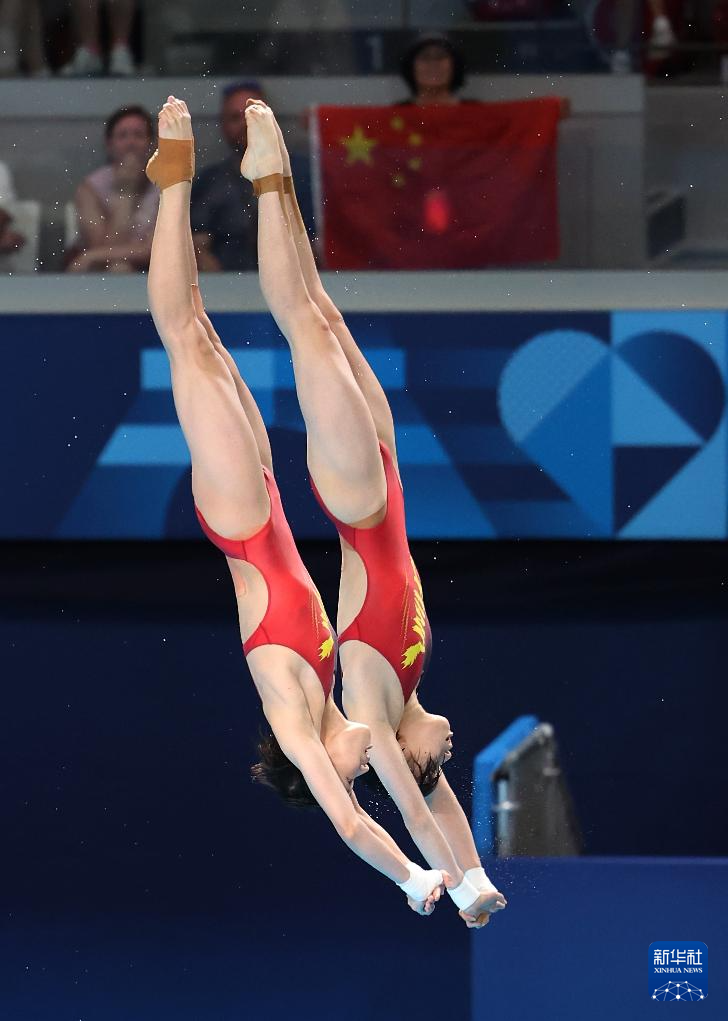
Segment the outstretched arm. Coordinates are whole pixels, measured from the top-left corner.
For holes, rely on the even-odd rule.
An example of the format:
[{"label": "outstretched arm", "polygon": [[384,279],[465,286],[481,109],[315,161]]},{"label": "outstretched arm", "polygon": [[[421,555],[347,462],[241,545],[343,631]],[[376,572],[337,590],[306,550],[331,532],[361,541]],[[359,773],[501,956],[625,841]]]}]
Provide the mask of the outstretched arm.
[{"label": "outstretched arm", "polygon": [[442,772],[434,790],[426,799],[428,805],[441,830],[445,835],[459,865],[480,896],[477,906],[460,912],[469,928],[478,928],[487,922],[490,913],[506,907],[507,901],[487,876],[482,866],[467,818],[445,776]]},{"label": "outstretched arm", "polygon": [[[350,796],[356,810],[362,817],[367,826],[394,850],[399,851],[398,847],[389,833],[369,815],[365,812],[356,799],[353,790]],[[437,887],[425,902],[420,902],[408,897],[408,904],[416,913],[424,915],[430,914],[433,910],[442,893],[442,887]],[[450,888],[455,884],[447,872],[442,871],[444,886]]]},{"label": "outstretched arm", "polygon": [[368,724],[372,732],[372,747],[370,753],[370,761],[383,785],[395,803],[413,840],[426,860],[432,868],[444,869],[450,874],[456,886],[462,882],[463,871],[436,819],[429,809],[408,766],[396,737],[388,722],[377,722],[362,718],[361,714],[346,713],[349,717]]},{"label": "outstretched arm", "polygon": [[426,801],[439,827],[446,837],[459,866],[464,872],[481,867],[481,862],[477,852],[471,829],[466,816],[444,774],[441,772],[440,778],[433,792],[427,797]]},{"label": "outstretched arm", "polygon": [[264,703],[264,711],[283,752],[301,771],[312,794],[335,828],[339,836],[352,851],[374,868],[397,884],[408,895],[419,901],[425,901],[444,881],[441,872],[434,870],[427,872],[410,862],[388,835],[384,837],[377,826],[356,804],[354,799],[347,793],[310,721],[306,722],[304,713],[299,711],[294,692],[293,697]]},{"label": "outstretched arm", "polygon": [[[493,901],[474,879],[480,878],[478,873],[465,876],[465,871],[480,865],[473,844],[472,851],[473,857],[469,855],[467,838],[460,827],[451,825],[454,814],[453,802],[461,814],[461,821],[469,831],[466,819],[451,790],[451,800],[442,799],[441,804],[443,810],[438,817],[428,805],[414,779],[390,724],[347,711],[347,715],[369,725],[372,733],[371,763],[385,788],[397,806],[410,835],[430,866],[446,871],[452,878],[452,887],[447,888],[452,898],[464,914],[469,925],[480,927],[485,922],[471,923],[468,919],[475,919],[488,910]],[[455,840],[455,848],[449,843],[452,836]],[[444,818],[448,829],[441,825]]]}]

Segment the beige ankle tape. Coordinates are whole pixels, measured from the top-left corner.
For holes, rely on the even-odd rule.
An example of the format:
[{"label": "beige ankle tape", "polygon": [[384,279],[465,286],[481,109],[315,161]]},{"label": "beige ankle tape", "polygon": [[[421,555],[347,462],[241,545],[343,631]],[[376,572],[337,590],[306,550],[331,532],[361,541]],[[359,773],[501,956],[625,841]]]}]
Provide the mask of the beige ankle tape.
[{"label": "beige ankle tape", "polygon": [[282,174],[276,173],[253,180],[252,183],[254,194],[258,198],[263,194],[271,192],[277,192],[284,216],[290,228],[285,200],[284,185],[284,179]]},{"label": "beige ankle tape", "polygon": [[289,197],[290,202],[293,208],[297,226],[300,233],[305,233],[306,229],[297,200],[294,183],[292,176],[285,176],[283,180],[284,191]]},{"label": "beige ankle tape", "polygon": [[149,161],[146,168],[147,177],[162,190],[175,184],[183,182],[191,182],[194,176],[195,166],[194,141],[190,139],[177,139],[159,138],[158,148]]}]

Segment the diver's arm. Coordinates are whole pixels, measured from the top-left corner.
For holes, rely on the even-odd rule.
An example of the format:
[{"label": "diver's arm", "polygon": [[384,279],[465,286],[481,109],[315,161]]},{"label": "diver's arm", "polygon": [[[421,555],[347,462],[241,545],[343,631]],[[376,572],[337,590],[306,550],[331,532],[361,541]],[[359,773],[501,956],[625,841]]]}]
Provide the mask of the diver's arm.
[{"label": "diver's arm", "polygon": [[468,820],[445,776],[442,772],[438,782],[430,795],[426,798],[426,802],[445,837],[462,871],[482,867]]},{"label": "diver's arm", "polygon": [[460,913],[469,928],[480,928],[482,924],[486,924],[494,905],[505,906],[505,899],[485,873],[481,863],[467,818],[444,774],[442,772],[435,788],[426,800],[434,817],[445,835],[456,858],[466,877],[477,891],[478,900]]},{"label": "diver's arm", "polygon": [[[411,863],[397,847],[385,842],[377,833],[372,831],[356,810],[310,721],[305,723],[305,716],[294,708],[279,703],[274,710],[266,705],[265,712],[274,734],[283,752],[301,771],[311,792],[345,844],[356,854],[374,868],[397,884],[406,883],[411,875]],[[433,875],[429,892],[441,883],[440,875]]]},{"label": "diver's arm", "polygon": [[367,724],[372,732],[372,747],[370,753],[370,761],[383,785],[395,803],[412,838],[430,867],[448,871],[456,887],[462,882],[463,872],[435,816],[429,809],[406,761],[395,734],[388,721],[375,721],[355,714],[350,717]]}]

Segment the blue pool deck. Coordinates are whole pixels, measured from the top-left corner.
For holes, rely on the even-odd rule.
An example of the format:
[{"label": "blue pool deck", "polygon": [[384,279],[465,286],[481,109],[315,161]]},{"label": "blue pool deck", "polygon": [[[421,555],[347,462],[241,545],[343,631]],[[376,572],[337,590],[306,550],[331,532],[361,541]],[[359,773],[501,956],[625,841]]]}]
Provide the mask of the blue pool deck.
[{"label": "blue pool deck", "polygon": [[[639,1021],[678,1015],[725,1020],[728,1016],[728,858],[567,857],[563,858],[514,858],[490,861],[486,869],[509,899],[508,909],[471,937],[472,1021]],[[648,950],[653,941],[702,941],[709,949],[709,993],[705,1000],[690,1005],[652,1001],[649,990]]]}]

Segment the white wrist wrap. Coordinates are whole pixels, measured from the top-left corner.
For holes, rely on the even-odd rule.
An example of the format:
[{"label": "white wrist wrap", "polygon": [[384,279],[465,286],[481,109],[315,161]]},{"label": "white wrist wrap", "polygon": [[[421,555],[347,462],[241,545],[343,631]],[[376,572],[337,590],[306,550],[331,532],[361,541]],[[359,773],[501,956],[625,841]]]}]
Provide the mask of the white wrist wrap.
[{"label": "white wrist wrap", "polygon": [[464,873],[466,879],[478,890],[480,890],[491,885],[482,866],[476,868],[471,868]]},{"label": "white wrist wrap", "polygon": [[406,895],[414,901],[421,902],[427,898],[434,888],[442,883],[442,874],[440,870],[425,870],[415,863],[409,861],[407,865],[410,874],[409,879],[402,883],[397,884]]},{"label": "white wrist wrap", "polygon": [[462,910],[473,904],[478,898],[479,894],[475,887],[466,876],[457,887],[446,890],[457,907]]}]

